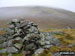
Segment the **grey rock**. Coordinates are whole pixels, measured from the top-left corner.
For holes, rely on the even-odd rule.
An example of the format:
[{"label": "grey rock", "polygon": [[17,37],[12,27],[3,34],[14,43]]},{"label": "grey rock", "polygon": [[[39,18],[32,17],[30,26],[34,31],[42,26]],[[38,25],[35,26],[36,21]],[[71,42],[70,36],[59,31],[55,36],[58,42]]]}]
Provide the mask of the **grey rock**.
[{"label": "grey rock", "polygon": [[54,45],[46,45],[42,47],[46,48],[49,48],[53,46]]},{"label": "grey rock", "polygon": [[0,31],[4,29],[2,28],[0,28]]},{"label": "grey rock", "polygon": [[13,44],[12,43],[13,39],[9,40],[7,43],[8,47],[12,46]]},{"label": "grey rock", "polygon": [[70,26],[66,26],[68,27],[65,27],[65,29],[72,29],[74,28]]},{"label": "grey rock", "polygon": [[3,48],[8,46],[8,42],[4,42],[2,45]]},{"label": "grey rock", "polygon": [[2,49],[1,51],[0,49],[0,53],[6,53],[6,49]]},{"label": "grey rock", "polygon": [[19,51],[14,47],[8,47],[6,51],[6,52],[11,53],[17,53]]},{"label": "grey rock", "polygon": [[12,24],[10,25],[9,26],[10,30],[11,29],[16,27]]},{"label": "grey rock", "polygon": [[68,47],[72,47],[73,45],[74,44],[69,44]]},{"label": "grey rock", "polygon": [[34,54],[36,55],[34,56],[37,56],[45,50],[42,48],[40,48],[36,50]]},{"label": "grey rock", "polygon": [[11,52],[10,54],[9,52],[8,56],[12,56]]},{"label": "grey rock", "polygon": [[13,19],[12,22],[19,22],[19,20],[17,19]]},{"label": "grey rock", "polygon": [[62,56],[58,53],[56,53],[52,56]]}]

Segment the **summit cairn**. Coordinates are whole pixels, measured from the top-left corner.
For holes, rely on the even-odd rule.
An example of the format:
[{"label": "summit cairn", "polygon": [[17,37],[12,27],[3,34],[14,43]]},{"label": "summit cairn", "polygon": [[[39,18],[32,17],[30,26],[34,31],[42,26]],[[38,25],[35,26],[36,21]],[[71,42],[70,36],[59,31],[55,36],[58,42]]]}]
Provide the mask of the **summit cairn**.
[{"label": "summit cairn", "polygon": [[[9,53],[8,56],[12,56],[12,54],[17,53],[23,53],[24,55],[25,56],[32,56],[32,54],[38,53],[44,50],[45,49],[47,49],[54,45],[55,45],[60,42],[59,41],[58,39],[54,39],[56,38],[52,35],[54,34],[48,34],[50,33],[45,34],[41,32],[40,31],[38,28],[38,26],[32,22],[30,22],[22,20],[15,19],[13,20],[9,23],[8,29],[7,27],[5,34],[0,38],[2,38],[3,36],[4,40],[1,40],[4,42],[1,42],[0,47],[1,48],[5,48],[1,50],[0,49],[0,53],[5,53],[5,52]],[[48,36],[43,36],[46,35]],[[6,51],[3,51],[4,50]]]}]

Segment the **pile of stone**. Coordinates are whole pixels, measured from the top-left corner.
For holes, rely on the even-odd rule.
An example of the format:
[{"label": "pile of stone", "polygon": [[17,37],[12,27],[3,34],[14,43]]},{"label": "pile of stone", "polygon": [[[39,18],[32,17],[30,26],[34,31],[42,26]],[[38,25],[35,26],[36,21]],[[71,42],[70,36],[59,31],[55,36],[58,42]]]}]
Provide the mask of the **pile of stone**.
[{"label": "pile of stone", "polygon": [[[2,38],[6,38],[5,39],[3,43],[1,42],[3,44],[0,44],[0,48],[6,48],[1,50],[0,49],[0,53],[3,53],[8,52],[9,53],[8,56],[11,56],[9,55],[13,56],[10,54],[16,53],[20,53],[23,52],[24,54],[24,56],[26,55],[27,56],[32,56],[32,54],[37,53],[42,51],[43,49],[47,49],[53,46],[54,45],[59,45],[60,41],[59,43],[59,40],[54,37],[53,33],[41,33],[39,30],[37,25],[32,22],[27,22],[23,20],[19,20],[15,19],[13,20],[9,23],[9,27],[6,29],[6,33],[4,34]],[[39,48],[43,48],[41,49]],[[40,49],[40,51],[38,50]]]}]

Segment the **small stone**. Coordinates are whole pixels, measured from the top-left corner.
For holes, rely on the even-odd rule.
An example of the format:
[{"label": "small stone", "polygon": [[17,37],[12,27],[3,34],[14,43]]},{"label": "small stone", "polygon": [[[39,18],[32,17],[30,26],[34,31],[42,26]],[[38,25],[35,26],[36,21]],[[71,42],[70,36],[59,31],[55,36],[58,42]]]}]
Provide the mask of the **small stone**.
[{"label": "small stone", "polygon": [[54,45],[45,45],[44,48],[49,48],[53,46]]},{"label": "small stone", "polygon": [[56,53],[52,56],[62,56],[58,53]]},{"label": "small stone", "polygon": [[8,56],[12,56],[11,52],[10,54],[9,52]]},{"label": "small stone", "polygon": [[36,55],[34,56],[37,56],[43,52],[45,50],[42,48],[40,48],[36,50],[34,54]]},{"label": "small stone", "polygon": [[0,53],[6,53],[6,49],[2,49],[1,51],[0,49]]},{"label": "small stone", "polygon": [[18,50],[14,47],[8,47],[6,52],[11,53],[17,53]]}]

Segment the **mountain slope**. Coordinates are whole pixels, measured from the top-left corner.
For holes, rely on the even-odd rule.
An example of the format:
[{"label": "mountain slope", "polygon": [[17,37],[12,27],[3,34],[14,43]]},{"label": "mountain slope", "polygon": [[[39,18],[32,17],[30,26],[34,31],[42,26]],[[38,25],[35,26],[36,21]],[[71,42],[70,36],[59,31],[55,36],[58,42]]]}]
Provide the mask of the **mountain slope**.
[{"label": "mountain slope", "polygon": [[[43,7],[36,6],[34,7],[14,7],[0,8],[0,21],[3,23],[0,23],[2,26],[3,24],[6,25],[5,22],[7,23],[7,22],[11,20],[12,19],[17,18],[21,19],[19,18],[25,18],[27,20],[32,21],[37,24],[39,25],[40,29],[44,29],[55,28],[53,27],[58,28],[63,28],[67,26],[73,26],[71,27],[75,28],[75,13],[71,12],[66,10],[53,8]],[[9,19],[10,19],[10,20],[6,20]]]}]

